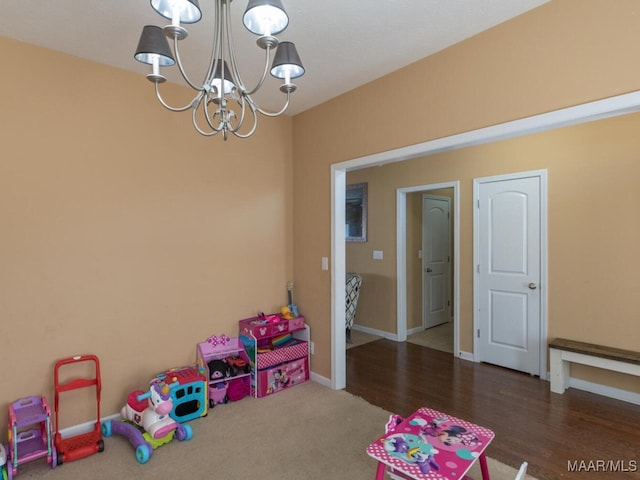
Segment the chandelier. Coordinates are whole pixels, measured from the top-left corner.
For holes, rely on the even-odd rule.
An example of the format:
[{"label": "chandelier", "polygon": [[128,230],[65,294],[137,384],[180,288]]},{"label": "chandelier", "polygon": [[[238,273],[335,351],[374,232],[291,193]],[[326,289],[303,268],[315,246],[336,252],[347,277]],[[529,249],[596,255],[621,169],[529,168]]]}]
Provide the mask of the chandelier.
[{"label": "chandelier", "polygon": [[[302,76],[305,72],[294,44],[285,40],[281,42],[274,36],[285,30],[288,24],[288,17],[280,0],[249,0],[243,19],[244,26],[251,32],[259,36],[256,43],[265,53],[264,67],[261,75],[254,86],[248,89],[240,75],[234,49],[230,17],[230,5],[233,0],[214,0],[214,25],[211,54],[207,72],[202,83],[194,83],[186,73],[181,60],[179,48],[180,41],[187,37],[188,32],[181,24],[197,23],[203,17],[197,0],[151,0],[151,7],[172,23],[162,28],[152,25],[144,26],[134,57],[137,61],[151,65],[152,71],[146,78],[155,84],[156,96],[163,106],[172,112],[183,112],[191,109],[193,125],[198,132],[206,137],[221,133],[225,141],[230,133],[241,138],[247,138],[256,131],[259,113],[272,118],[281,115],[288,109],[291,95],[297,88],[292,79]],[[160,94],[160,85],[166,81],[166,77],[160,73],[160,68],[176,64],[184,80],[195,92],[193,99],[186,105],[177,107],[167,104]],[[284,80],[279,90],[285,94],[284,104],[279,111],[271,112],[260,107],[253,96],[263,85],[269,72],[273,77]],[[173,49],[170,48],[168,39],[172,40]],[[271,53],[275,50],[270,68]]]}]

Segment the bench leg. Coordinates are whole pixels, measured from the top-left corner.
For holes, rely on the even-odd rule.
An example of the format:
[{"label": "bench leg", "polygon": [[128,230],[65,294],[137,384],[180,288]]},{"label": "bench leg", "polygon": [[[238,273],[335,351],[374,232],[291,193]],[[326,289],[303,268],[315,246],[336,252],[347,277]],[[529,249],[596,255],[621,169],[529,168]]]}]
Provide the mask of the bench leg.
[{"label": "bench leg", "polygon": [[562,394],[569,385],[570,374],[569,369],[569,362],[562,359],[562,351],[557,349],[552,348],[550,351],[550,389],[552,392]]}]

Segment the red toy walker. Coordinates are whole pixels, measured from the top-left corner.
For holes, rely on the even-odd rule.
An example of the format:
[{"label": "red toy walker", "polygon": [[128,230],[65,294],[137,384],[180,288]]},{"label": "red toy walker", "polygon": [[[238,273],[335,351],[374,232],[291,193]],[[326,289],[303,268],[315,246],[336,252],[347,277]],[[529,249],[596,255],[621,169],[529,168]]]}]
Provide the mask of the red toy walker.
[{"label": "red toy walker", "polygon": [[[56,363],[54,372],[55,392],[55,422],[56,426],[55,437],[55,446],[57,453],[57,464],[60,465],[64,462],[76,460],[104,450],[100,419],[100,403],[101,385],[99,361],[95,355],[82,355],[60,360]],[[96,421],[92,431],[67,438],[63,438],[59,430],[59,393],[87,387],[96,387]],[[95,377],[75,379],[62,384],[59,379],[59,369],[65,365],[75,364],[81,362],[95,362]]]}]

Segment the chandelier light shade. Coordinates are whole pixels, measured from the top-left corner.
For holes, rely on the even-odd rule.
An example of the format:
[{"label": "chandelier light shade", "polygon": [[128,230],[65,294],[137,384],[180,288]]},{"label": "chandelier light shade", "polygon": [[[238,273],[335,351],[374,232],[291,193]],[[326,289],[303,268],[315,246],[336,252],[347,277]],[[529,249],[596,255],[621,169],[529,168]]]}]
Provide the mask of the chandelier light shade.
[{"label": "chandelier light shade", "polygon": [[[155,84],[156,97],[164,107],[174,112],[192,111],[192,121],[197,132],[205,136],[214,136],[221,132],[225,141],[230,133],[241,138],[246,138],[255,133],[259,114],[271,117],[282,115],[287,109],[296,86],[290,81],[306,73],[293,42],[285,41],[281,42],[274,36],[287,29],[289,18],[280,0],[250,0],[242,18],[246,29],[258,36],[257,45],[266,52],[262,73],[252,88],[247,87],[240,75],[233,44],[230,9],[232,0],[213,0],[214,8],[213,12],[214,28],[211,40],[211,54],[206,76],[202,83],[192,82],[182,64],[179,50],[181,41],[189,35],[183,24],[197,23],[203,17],[198,0],[151,0],[152,9],[172,22],[164,27],[150,25],[144,26],[134,57],[138,61],[151,65],[152,71],[146,78]],[[195,92],[193,97],[186,105],[175,107],[166,103],[160,93],[159,85],[167,80],[160,72],[161,67],[170,67],[176,64],[182,77]],[[260,107],[253,96],[262,87],[268,73],[283,81],[279,89],[285,96],[281,109],[273,113]]]},{"label": "chandelier light shade", "polygon": [[164,82],[167,78],[160,74],[159,66],[171,66],[176,63],[163,30],[159,27],[152,25],[148,25],[143,28],[143,32],[137,47],[134,57],[138,61],[152,65],[152,73],[146,76],[149,80],[158,83]]},{"label": "chandelier light shade", "polygon": [[277,35],[286,29],[289,20],[280,0],[250,0],[245,11],[243,18],[243,23],[248,30],[257,35]]}]

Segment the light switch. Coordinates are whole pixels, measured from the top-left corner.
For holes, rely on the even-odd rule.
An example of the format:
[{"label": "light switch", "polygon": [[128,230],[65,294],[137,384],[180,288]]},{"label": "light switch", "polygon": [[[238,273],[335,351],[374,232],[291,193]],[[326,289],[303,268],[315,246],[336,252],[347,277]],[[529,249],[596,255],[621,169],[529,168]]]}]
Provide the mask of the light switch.
[{"label": "light switch", "polygon": [[373,253],[373,259],[376,260],[382,260],[383,258],[383,251],[381,250],[374,250]]}]

